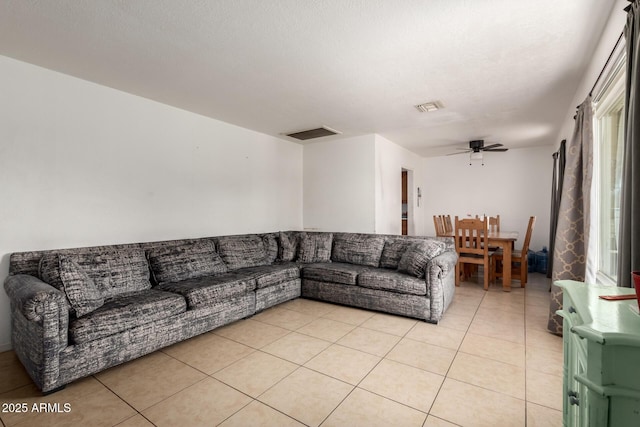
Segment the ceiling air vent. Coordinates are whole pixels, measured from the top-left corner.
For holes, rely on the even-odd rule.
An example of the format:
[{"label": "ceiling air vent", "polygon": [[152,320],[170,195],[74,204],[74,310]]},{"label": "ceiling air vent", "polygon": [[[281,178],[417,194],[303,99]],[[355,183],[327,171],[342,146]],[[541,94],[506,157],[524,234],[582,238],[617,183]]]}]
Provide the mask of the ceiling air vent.
[{"label": "ceiling air vent", "polygon": [[285,135],[299,140],[306,140],[323,137],[339,134],[340,132],[324,126],[319,128],[302,131],[287,134]]},{"label": "ceiling air vent", "polygon": [[432,112],[444,108],[443,104],[439,101],[434,101],[416,105],[415,108],[417,109],[421,112]]}]

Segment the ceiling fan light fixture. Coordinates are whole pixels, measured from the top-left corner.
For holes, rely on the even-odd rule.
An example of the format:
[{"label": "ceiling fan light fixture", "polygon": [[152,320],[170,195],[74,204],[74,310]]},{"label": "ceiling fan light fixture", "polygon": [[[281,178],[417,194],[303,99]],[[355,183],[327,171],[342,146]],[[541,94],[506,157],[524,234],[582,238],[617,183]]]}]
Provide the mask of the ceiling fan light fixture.
[{"label": "ceiling fan light fixture", "polygon": [[474,161],[480,161],[482,166],[484,166],[483,154],[482,151],[471,151],[470,154],[470,158],[469,165],[472,165]]},{"label": "ceiling fan light fixture", "polygon": [[418,111],[423,112],[432,112],[444,108],[444,106],[441,101],[430,101],[432,102],[428,102],[417,105],[415,107]]},{"label": "ceiling fan light fixture", "polygon": [[470,154],[470,159],[471,161],[475,161],[479,160],[482,161],[483,159],[483,153],[479,151],[477,152],[472,151]]}]

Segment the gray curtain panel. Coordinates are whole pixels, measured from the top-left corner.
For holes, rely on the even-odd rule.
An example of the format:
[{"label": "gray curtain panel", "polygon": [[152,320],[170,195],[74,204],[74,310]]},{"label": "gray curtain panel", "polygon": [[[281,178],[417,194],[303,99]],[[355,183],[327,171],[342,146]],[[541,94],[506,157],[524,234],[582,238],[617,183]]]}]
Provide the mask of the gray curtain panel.
[{"label": "gray curtain panel", "polygon": [[640,187],[640,96],[639,90],[640,58],[640,36],[639,32],[640,24],[639,4],[635,2],[629,6],[626,26],[624,30],[626,41],[626,53],[627,57],[625,107],[625,128],[622,179],[620,221],[617,285],[624,287],[632,287],[631,272],[640,270],[640,197],[637,192]]},{"label": "gray curtain panel", "polygon": [[[584,281],[586,270],[586,252],[588,245],[590,191],[592,176],[593,152],[593,116],[591,94],[578,108],[573,136],[567,148],[566,161],[554,248],[552,280],[569,280]],[[562,335],[562,319],[554,313],[562,307],[562,291],[556,286],[552,284],[552,296],[549,316],[548,329],[555,334]]]},{"label": "gray curtain panel", "polygon": [[566,161],[566,140],[562,140],[558,151],[553,154],[554,168],[553,172],[551,205],[550,222],[550,230],[548,262],[547,275],[548,279],[552,277],[553,261],[553,257],[555,245],[555,238],[557,230],[558,219],[562,190],[563,186],[564,172]]}]

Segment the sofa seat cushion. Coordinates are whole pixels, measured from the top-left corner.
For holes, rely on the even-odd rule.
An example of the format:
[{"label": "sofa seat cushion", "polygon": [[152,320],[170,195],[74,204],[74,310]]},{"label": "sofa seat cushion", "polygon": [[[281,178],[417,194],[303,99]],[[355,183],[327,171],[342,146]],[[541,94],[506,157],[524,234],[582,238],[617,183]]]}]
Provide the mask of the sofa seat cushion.
[{"label": "sofa seat cushion", "polygon": [[282,263],[271,265],[252,267],[238,270],[239,273],[246,274],[255,279],[257,289],[265,288],[300,278],[300,269],[296,263]]},{"label": "sofa seat cushion", "polygon": [[358,286],[371,289],[376,289],[406,294],[419,295],[426,295],[427,291],[425,279],[421,279],[405,274],[393,271],[379,269],[375,271],[366,271],[361,273],[358,277],[357,282]]},{"label": "sofa seat cushion", "polygon": [[302,266],[302,277],[305,279],[309,279],[324,282],[328,282],[349,285],[356,285],[358,275],[365,271],[375,270],[377,268],[344,263],[315,263]]},{"label": "sofa seat cushion", "polygon": [[164,283],[159,285],[154,288],[160,291],[172,292],[183,296],[187,303],[189,309],[193,309],[219,302],[254,291],[256,286],[255,281],[249,274],[236,271],[214,276],[203,277],[177,282]]},{"label": "sofa seat cushion", "polygon": [[186,301],[181,295],[151,289],[124,295],[119,295],[106,301],[103,306],[84,316],[70,321],[69,331],[71,342],[78,344],[88,342],[122,332],[126,330],[160,320],[186,311]]},{"label": "sofa seat cushion", "polygon": [[380,262],[380,258],[385,244],[385,236],[375,235],[351,233],[335,233],[334,235],[331,259],[334,262],[340,262],[378,267]]}]

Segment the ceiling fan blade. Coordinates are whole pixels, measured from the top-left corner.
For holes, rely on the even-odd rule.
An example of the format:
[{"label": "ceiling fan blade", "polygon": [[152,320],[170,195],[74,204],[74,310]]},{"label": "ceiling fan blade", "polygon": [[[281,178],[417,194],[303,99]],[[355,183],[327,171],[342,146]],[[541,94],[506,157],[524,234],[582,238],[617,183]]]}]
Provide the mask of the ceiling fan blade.
[{"label": "ceiling fan blade", "polygon": [[503,152],[508,151],[508,148],[500,148],[486,149],[486,148],[482,151],[499,152]]},{"label": "ceiling fan blade", "polygon": [[502,147],[503,145],[504,144],[496,143],[494,144],[488,145],[481,148],[481,150],[490,150],[498,147]]},{"label": "ceiling fan blade", "polygon": [[458,152],[452,153],[445,154],[448,156],[453,155],[463,154],[471,152],[471,150],[467,150]]}]

